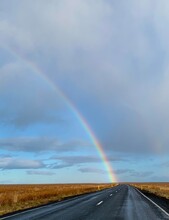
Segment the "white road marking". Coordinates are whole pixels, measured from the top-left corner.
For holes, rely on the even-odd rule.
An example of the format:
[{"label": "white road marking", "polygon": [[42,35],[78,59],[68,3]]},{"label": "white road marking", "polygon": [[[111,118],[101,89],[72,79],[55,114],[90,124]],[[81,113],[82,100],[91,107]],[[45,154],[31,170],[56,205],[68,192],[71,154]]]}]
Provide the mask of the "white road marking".
[{"label": "white road marking", "polygon": [[99,201],[101,202],[97,203],[97,207],[98,206],[103,203],[103,201]]},{"label": "white road marking", "polygon": [[136,188],[135,188],[140,194],[152,203],[157,207],[164,213],[168,216],[169,216],[169,213],[168,213],[162,208],[149,198],[145,195],[139,190]]},{"label": "white road marking", "polygon": [[112,194],[109,195],[112,196]]}]

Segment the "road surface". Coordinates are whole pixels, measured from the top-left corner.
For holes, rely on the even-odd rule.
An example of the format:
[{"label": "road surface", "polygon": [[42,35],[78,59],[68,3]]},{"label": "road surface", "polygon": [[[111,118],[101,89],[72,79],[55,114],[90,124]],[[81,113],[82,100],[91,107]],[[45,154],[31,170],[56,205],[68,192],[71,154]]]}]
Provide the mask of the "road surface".
[{"label": "road surface", "polygon": [[138,191],[134,188],[128,185],[118,185],[118,186],[98,192],[94,193],[87,194],[63,201],[30,210],[25,211],[0,219],[3,220],[148,220],[169,219],[169,215],[163,210],[159,207],[158,207],[146,198]]}]

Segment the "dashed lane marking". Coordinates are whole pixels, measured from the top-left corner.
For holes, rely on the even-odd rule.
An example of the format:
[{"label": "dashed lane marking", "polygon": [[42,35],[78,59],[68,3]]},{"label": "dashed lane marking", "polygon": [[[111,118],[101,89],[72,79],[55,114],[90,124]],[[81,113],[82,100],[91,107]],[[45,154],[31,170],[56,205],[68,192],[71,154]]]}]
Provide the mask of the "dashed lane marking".
[{"label": "dashed lane marking", "polygon": [[103,202],[104,201],[99,201],[101,202],[97,203],[97,206],[101,205]]}]

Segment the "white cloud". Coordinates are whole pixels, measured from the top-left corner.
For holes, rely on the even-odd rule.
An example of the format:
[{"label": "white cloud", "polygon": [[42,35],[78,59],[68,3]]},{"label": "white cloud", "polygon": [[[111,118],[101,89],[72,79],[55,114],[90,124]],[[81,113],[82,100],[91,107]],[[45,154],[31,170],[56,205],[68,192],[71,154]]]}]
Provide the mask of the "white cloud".
[{"label": "white cloud", "polygon": [[7,169],[34,169],[43,168],[45,167],[44,163],[38,160],[21,159],[8,157],[3,157],[5,158],[0,158],[0,169],[6,170]]}]

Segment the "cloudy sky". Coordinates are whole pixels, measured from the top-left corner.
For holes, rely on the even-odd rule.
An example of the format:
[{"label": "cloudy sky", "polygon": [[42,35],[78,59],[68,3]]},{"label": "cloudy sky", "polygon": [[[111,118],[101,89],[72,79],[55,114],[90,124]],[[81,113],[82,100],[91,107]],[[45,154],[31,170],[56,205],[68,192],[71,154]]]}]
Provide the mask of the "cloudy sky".
[{"label": "cloudy sky", "polygon": [[0,183],[43,183],[94,182],[109,182],[109,176],[104,164],[86,129],[77,116],[77,112],[82,116],[91,129],[102,146],[111,166],[119,181],[169,181],[168,169],[169,165],[169,48],[169,13],[169,0],[143,0],[139,1],[131,0],[126,1],[94,0],[1,0],[0,5],[0,170]]}]

